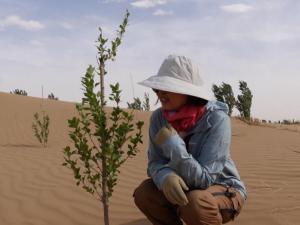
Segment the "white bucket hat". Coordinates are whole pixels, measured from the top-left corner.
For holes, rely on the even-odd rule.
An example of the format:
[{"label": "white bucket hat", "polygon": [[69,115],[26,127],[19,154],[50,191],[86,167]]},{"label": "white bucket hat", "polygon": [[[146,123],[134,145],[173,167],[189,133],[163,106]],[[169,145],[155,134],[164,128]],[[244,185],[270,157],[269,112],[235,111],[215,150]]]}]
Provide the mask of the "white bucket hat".
[{"label": "white bucket hat", "polygon": [[184,94],[197,97],[208,100],[209,98],[203,91],[201,88],[203,82],[200,76],[199,70],[197,65],[190,59],[184,56],[169,55],[163,62],[157,74],[157,75],[149,77],[150,78],[138,83],[141,85],[155,89],[160,90],[176,93]]}]

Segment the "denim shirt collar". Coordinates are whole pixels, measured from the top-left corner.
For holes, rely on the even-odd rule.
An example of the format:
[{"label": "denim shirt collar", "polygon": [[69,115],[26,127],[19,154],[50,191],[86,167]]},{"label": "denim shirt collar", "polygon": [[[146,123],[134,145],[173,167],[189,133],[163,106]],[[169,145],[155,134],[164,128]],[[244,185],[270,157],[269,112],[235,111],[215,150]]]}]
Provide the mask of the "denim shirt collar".
[{"label": "denim shirt collar", "polygon": [[194,133],[199,133],[205,130],[206,130],[212,126],[209,121],[210,116],[212,111],[223,110],[227,115],[229,111],[228,106],[228,105],[222,102],[218,101],[209,101],[206,105],[206,111],[202,118],[199,120],[194,128],[188,132],[186,136],[190,135]]}]

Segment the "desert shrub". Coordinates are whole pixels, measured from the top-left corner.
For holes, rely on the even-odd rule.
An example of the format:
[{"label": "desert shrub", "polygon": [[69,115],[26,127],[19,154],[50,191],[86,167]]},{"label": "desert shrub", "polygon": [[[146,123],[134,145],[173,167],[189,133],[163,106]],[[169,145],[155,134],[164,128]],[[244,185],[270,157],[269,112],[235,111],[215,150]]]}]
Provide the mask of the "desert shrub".
[{"label": "desert shrub", "polygon": [[41,119],[39,113],[35,113],[34,116],[34,121],[32,125],[32,128],[34,132],[35,137],[37,137],[38,141],[42,144],[45,149],[46,146],[48,141],[49,129],[50,118],[49,117],[45,112],[46,111],[42,111],[41,115]]},{"label": "desert shrub", "polygon": [[150,111],[150,105],[149,94],[148,93],[144,93],[144,98],[143,107],[144,111]]},{"label": "desert shrub", "polygon": [[144,93],[144,101],[142,102],[139,97],[134,98],[132,103],[127,102],[128,109],[142,110],[146,111],[150,111],[150,104],[149,95],[148,93]]},{"label": "desert shrub", "polygon": [[282,121],[282,124],[289,125],[294,123],[290,120],[286,119],[285,119]]},{"label": "desert shrub", "polygon": [[27,96],[28,94],[25,90],[17,89],[14,90],[9,93],[13,94]]},{"label": "desert shrub", "polygon": [[236,118],[244,122],[249,125],[253,125],[257,126],[262,125],[262,121],[260,119],[256,118],[252,118],[252,117],[248,119],[245,118],[241,116],[237,116],[234,118]]},{"label": "desert shrub", "polygon": [[127,101],[128,109],[143,110],[142,103],[139,97],[138,97],[134,98],[134,99],[132,103],[128,103]]},{"label": "desert shrub", "polygon": [[57,96],[56,98],[53,93],[51,93],[48,95],[48,99],[55,100],[59,100]]}]

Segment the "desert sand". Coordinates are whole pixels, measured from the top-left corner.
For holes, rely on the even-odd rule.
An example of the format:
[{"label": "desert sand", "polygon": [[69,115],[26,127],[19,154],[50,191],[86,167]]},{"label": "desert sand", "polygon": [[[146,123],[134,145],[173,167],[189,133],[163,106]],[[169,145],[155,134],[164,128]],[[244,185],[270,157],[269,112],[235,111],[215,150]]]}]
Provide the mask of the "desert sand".
[{"label": "desert sand", "polygon": [[[50,117],[50,130],[48,147],[44,149],[34,136],[31,126],[33,121],[33,114],[40,111],[42,100],[38,98],[19,96],[0,92],[0,225],[103,225],[102,206],[97,199],[76,185],[71,170],[62,166],[63,158],[62,149],[70,143],[68,135],[67,119],[71,118],[76,112],[74,103],[49,100],[43,100],[43,107]],[[232,119],[232,143],[231,154],[247,187],[248,197],[245,207],[237,220],[228,224],[253,225],[300,225],[300,130],[279,129],[272,127],[248,125],[236,119]],[[139,146],[140,151],[136,157],[127,161],[122,167],[118,182],[110,202],[110,215],[111,225],[151,225],[135,206],[132,197],[133,190],[146,177],[148,130],[150,112],[136,112],[136,119],[146,121],[143,129],[144,137],[144,144]]]}]

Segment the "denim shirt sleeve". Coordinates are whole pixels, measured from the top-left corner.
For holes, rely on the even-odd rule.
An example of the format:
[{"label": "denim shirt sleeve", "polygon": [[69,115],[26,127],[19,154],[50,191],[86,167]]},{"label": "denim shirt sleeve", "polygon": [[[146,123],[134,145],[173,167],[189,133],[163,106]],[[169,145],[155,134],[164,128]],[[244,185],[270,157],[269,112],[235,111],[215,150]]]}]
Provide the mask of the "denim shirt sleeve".
[{"label": "denim shirt sleeve", "polygon": [[184,141],[177,135],[175,135],[168,139],[161,147],[167,154],[170,158],[169,167],[178,173],[185,181],[190,188],[196,188],[205,189],[214,183],[217,177],[222,171],[225,165],[226,159],[229,155],[229,151],[231,136],[230,119],[226,114],[220,111],[213,111],[207,118],[203,118],[207,124],[207,128],[202,132],[206,133],[201,135],[202,140],[197,140],[198,133],[195,133],[197,142],[202,141],[201,145],[197,144],[197,154],[195,158],[187,152]]},{"label": "denim shirt sleeve", "polygon": [[148,176],[152,178],[155,184],[158,188],[158,189],[162,190],[162,186],[165,179],[169,174],[174,172],[174,170],[169,167],[168,162],[169,164],[169,159],[167,158],[162,154],[162,150],[153,142],[154,138],[159,129],[163,126],[163,122],[160,117],[158,110],[154,112],[153,113],[150,120],[149,137],[148,158],[148,167],[147,172]]}]

